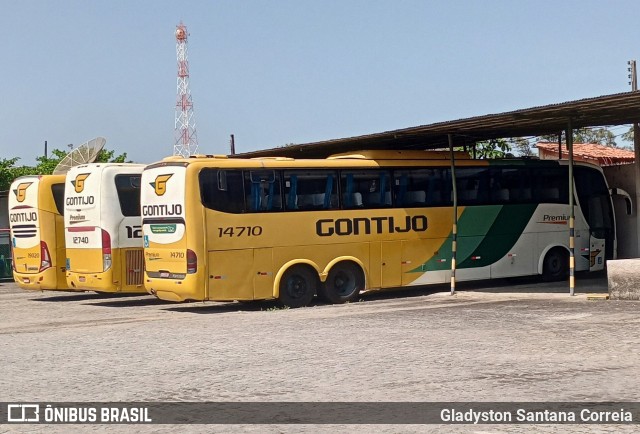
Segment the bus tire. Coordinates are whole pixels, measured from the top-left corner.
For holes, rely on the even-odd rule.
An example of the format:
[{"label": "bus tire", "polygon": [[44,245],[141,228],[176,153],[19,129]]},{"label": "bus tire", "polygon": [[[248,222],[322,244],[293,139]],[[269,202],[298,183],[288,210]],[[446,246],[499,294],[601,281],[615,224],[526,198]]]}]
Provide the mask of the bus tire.
[{"label": "bus tire", "polygon": [[308,305],[312,300],[316,292],[319,285],[319,280],[317,274],[310,267],[302,265],[295,265],[287,269],[282,276],[279,286],[279,295],[278,299],[279,303],[290,308],[296,308]]},{"label": "bus tire", "polygon": [[331,303],[338,304],[355,301],[358,298],[360,291],[364,289],[365,279],[361,268],[356,263],[349,261],[344,261],[336,264],[332,267],[325,282],[320,288],[320,297],[325,300]]},{"label": "bus tire", "polygon": [[543,268],[542,279],[547,282],[564,280],[568,277],[569,267],[569,263],[568,253],[565,249],[558,247],[550,249],[545,256],[543,263]]}]

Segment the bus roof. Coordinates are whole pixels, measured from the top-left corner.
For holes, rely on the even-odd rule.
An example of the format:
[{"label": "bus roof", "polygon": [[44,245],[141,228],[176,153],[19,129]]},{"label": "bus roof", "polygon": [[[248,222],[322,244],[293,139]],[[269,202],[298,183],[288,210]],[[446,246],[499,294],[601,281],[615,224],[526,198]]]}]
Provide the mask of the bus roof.
[{"label": "bus roof", "polygon": [[[351,153],[336,154],[327,158],[309,159],[296,159],[288,157],[227,158],[223,156],[214,156],[168,157],[159,162],[148,165],[146,169],[161,167],[181,166],[218,167],[225,169],[240,168],[247,168],[251,169],[268,168],[278,169],[304,167],[312,168],[369,167],[423,166],[429,161],[435,166],[446,166],[450,164],[450,151],[425,151],[373,150],[366,150]],[[453,154],[458,166],[487,166],[530,165],[534,167],[547,167],[568,164],[563,160],[541,160],[535,157],[496,159],[471,159],[468,153],[462,151],[458,151]],[[594,166],[593,164],[582,162],[576,162],[576,164]]]},{"label": "bus roof", "polygon": [[[348,152],[331,155],[326,159],[358,159],[381,160],[449,160],[451,155],[449,150],[443,151],[434,150],[432,151],[393,150],[364,150],[355,152]],[[469,153],[462,151],[458,151],[454,152],[454,159],[470,159]]]},{"label": "bus roof", "polygon": [[75,166],[70,169],[76,170],[81,169],[88,169],[93,170],[97,169],[99,170],[103,170],[107,168],[117,167],[132,168],[146,167],[146,164],[134,163],[109,163],[102,162],[98,163],[91,163]]}]

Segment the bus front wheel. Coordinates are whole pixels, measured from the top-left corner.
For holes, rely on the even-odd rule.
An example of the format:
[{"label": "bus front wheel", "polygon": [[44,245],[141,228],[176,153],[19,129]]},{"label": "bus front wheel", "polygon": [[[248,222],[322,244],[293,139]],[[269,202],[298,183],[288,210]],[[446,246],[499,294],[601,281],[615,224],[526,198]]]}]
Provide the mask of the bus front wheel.
[{"label": "bus front wheel", "polygon": [[568,258],[568,254],[564,248],[552,248],[546,255],[543,264],[543,272],[542,277],[544,281],[559,281],[567,278],[569,269]]},{"label": "bus front wheel", "polygon": [[337,304],[355,301],[359,295],[360,291],[364,289],[364,279],[363,272],[357,264],[345,261],[334,265],[331,269],[325,282],[321,287],[319,295],[325,300],[332,303]]},{"label": "bus front wheel", "polygon": [[278,300],[283,305],[292,308],[296,308],[308,305],[312,301],[317,289],[319,280],[315,272],[306,266],[298,265],[290,268],[284,273],[280,282]]}]

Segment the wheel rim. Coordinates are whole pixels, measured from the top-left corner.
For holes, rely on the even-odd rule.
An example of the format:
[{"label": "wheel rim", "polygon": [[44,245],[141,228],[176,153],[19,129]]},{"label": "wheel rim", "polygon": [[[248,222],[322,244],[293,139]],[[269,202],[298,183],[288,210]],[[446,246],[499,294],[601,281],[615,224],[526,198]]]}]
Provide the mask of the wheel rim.
[{"label": "wheel rim", "polygon": [[307,293],[308,289],[307,283],[305,279],[301,276],[296,273],[288,278],[286,284],[287,294],[293,299],[299,299],[303,297]]},{"label": "wheel rim", "polygon": [[356,281],[352,273],[350,273],[340,270],[336,275],[333,281],[333,285],[336,291],[339,296],[346,296],[351,294],[356,288]]},{"label": "wheel rim", "polygon": [[562,266],[562,259],[561,255],[556,254],[552,254],[549,258],[547,265],[548,272],[553,275],[556,275],[562,272],[563,267]]}]

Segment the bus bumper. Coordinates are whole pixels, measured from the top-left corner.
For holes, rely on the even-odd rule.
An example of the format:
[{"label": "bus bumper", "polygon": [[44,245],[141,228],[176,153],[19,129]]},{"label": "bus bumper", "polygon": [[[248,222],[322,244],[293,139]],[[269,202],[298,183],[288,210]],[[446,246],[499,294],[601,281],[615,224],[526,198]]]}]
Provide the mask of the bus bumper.
[{"label": "bus bumper", "polygon": [[73,288],[67,287],[66,282],[58,282],[56,268],[50,268],[40,273],[30,274],[13,272],[14,281],[22,288],[28,290],[55,290],[68,291]]},{"label": "bus bumper", "polygon": [[117,286],[112,284],[111,277],[111,272],[95,273],[88,273],[72,272],[68,271],[66,275],[67,283],[71,288],[77,289],[90,290],[102,292],[119,292]]},{"label": "bus bumper", "polygon": [[68,271],[66,275],[67,283],[71,289],[78,289],[110,293],[136,293],[143,294],[147,293],[143,286],[130,286],[124,285],[117,281],[114,281],[112,269],[101,273],[85,273]]},{"label": "bus bumper", "polygon": [[202,301],[206,300],[205,295],[205,287],[203,283],[200,283],[195,275],[188,275],[183,279],[173,279],[149,277],[145,272],[145,287],[149,293],[160,299],[170,301],[179,302],[191,300],[194,301]]}]

